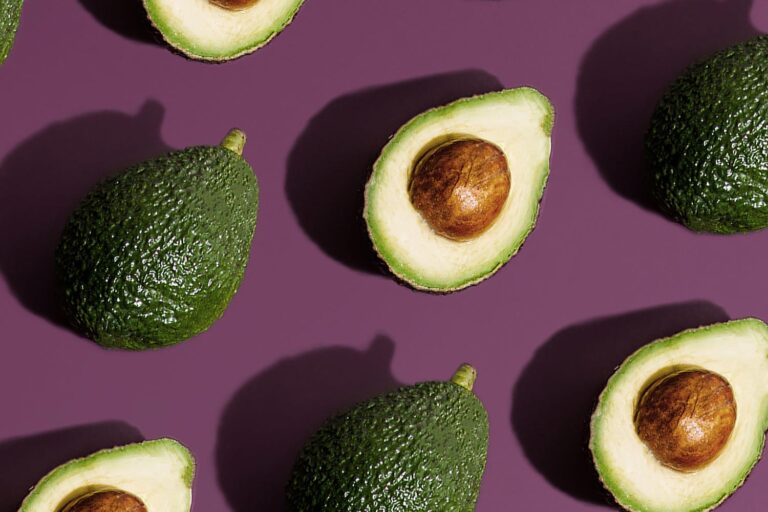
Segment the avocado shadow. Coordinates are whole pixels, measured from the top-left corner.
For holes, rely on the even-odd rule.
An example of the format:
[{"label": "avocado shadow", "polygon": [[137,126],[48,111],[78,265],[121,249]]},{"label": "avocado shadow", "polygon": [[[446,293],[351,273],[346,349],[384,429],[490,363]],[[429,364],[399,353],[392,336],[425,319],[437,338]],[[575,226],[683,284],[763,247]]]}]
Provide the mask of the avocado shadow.
[{"label": "avocado shadow", "polygon": [[329,103],[312,118],[294,145],[288,157],[285,192],[300,225],[305,232],[327,255],[353,269],[371,273],[379,273],[380,266],[369,240],[362,216],[364,204],[364,188],[375,160],[382,148],[402,124],[423,111],[463,97],[497,90],[504,88],[497,78],[486,72],[478,70],[465,70],[420,78],[392,84],[372,87],[338,97]]},{"label": "avocado shadow", "polygon": [[82,6],[101,24],[108,29],[126,38],[143,43],[162,45],[162,39],[151,23],[141,0],[79,0]]},{"label": "avocado shadow", "polygon": [[67,326],[60,309],[54,273],[54,252],[64,225],[70,214],[93,186],[129,165],[171,150],[161,141],[160,126],[165,111],[157,101],[147,101],[136,115],[108,111],[88,114],[53,124],[33,135],[18,146],[0,163],[0,230],[3,234],[3,242],[0,246],[0,269],[13,293],[25,308],[57,325]]},{"label": "avocado shadow", "polygon": [[395,346],[389,338],[379,335],[365,351],[341,347],[324,348],[282,360],[250,380],[239,389],[226,407],[219,426],[216,456],[219,484],[234,512],[248,512],[259,509],[277,512],[287,509],[284,493],[294,461],[304,443],[330,416],[378,394],[396,389],[402,385],[391,375],[390,366]]},{"label": "avocado shadow", "polygon": [[15,512],[32,487],[44,476],[56,467],[73,459],[83,457],[100,450],[130,443],[139,442],[144,439],[139,430],[129,424],[117,421],[111,421],[67,428],[26,437],[15,438],[0,442],[0,512]]},{"label": "avocado shadow", "polygon": [[528,460],[552,485],[579,500],[609,505],[610,499],[602,488],[592,462],[588,447],[590,418],[599,396],[608,379],[625,358],[642,346],[656,339],[672,335],[684,329],[729,320],[728,314],[717,305],[703,300],[656,307],[594,320],[564,328],[558,332],[539,348],[525,368],[513,389],[512,426]]},{"label": "avocado shadow", "polygon": [[691,64],[704,58],[729,45],[751,38],[759,33],[749,20],[753,0],[669,0],[658,4],[641,8],[611,27],[594,41],[582,61],[578,78],[575,105],[578,133],[604,180],[616,193],[646,209],[656,210],[651,196],[649,174],[644,153],[644,139],[654,109],[669,84]]}]

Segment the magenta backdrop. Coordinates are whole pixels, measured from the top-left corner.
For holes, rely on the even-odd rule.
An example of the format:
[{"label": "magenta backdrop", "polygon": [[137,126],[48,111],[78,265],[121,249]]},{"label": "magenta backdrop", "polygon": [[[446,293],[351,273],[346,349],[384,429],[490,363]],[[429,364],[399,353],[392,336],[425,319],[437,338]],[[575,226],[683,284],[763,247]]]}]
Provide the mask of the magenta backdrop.
[{"label": "magenta backdrop", "polygon": [[[127,0],[31,1],[26,5],[15,49],[0,71],[0,317],[0,512],[13,512],[29,486],[53,465],[102,447],[143,438],[173,436],[190,447],[198,459],[194,511],[280,510],[282,487],[297,448],[322,419],[339,408],[402,383],[447,378],[460,361],[472,362],[480,371],[476,391],[491,413],[491,445],[478,510],[583,511],[604,507],[586,453],[586,424],[592,403],[613,367],[639,344],[692,325],[750,315],[768,317],[764,277],[768,233],[721,237],[694,235],[648,209],[642,185],[641,140],[647,117],[664,84],[692,59],[768,28],[768,6],[745,0],[616,1],[612,0],[308,0],[294,23],[267,48],[224,66],[190,62],[147,40],[136,5]],[[110,172],[170,148],[217,142],[232,125],[242,127],[250,137],[245,153],[261,181],[262,203],[250,264],[243,285],[223,318],[210,331],[178,347],[149,353],[105,352],[61,325],[51,287],[51,253],[65,216],[91,184]],[[519,255],[493,279],[450,297],[415,293],[370,270],[369,253],[355,231],[360,188],[375,153],[398,125],[422,109],[468,94],[517,85],[533,85],[549,96],[557,109],[551,175],[538,226]],[[768,493],[768,464],[763,463],[723,511],[763,510]]]}]

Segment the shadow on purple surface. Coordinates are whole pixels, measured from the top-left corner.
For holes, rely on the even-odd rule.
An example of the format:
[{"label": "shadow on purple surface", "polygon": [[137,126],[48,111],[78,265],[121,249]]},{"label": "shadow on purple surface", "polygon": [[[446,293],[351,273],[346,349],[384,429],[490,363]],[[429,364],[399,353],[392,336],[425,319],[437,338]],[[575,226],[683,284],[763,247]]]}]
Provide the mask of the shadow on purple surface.
[{"label": "shadow on purple surface", "polygon": [[284,493],[293,463],[305,441],[330,416],[378,394],[396,389],[402,385],[390,374],[390,363],[396,346],[388,337],[378,336],[365,352],[341,347],[318,349],[299,356],[283,360],[252,379],[239,389],[227,406],[219,427],[217,449],[218,482],[234,512],[250,512],[257,510],[276,512],[286,510]]},{"label": "shadow on purple surface", "polygon": [[654,108],[666,88],[688,65],[732,44],[758,35],[749,18],[753,0],[669,0],[659,4],[642,8],[613,26],[596,39],[583,59],[578,79],[575,106],[579,135],[604,179],[615,192],[647,209],[654,209],[649,190],[649,178],[644,155],[644,138]]},{"label": "shadow on purple surface", "polygon": [[105,178],[129,165],[171,150],[161,140],[160,127],[164,112],[163,106],[154,101],[148,101],[135,116],[117,112],[101,112],[88,114],[51,125],[27,139],[12,151],[0,165],[0,231],[3,235],[3,242],[0,246],[0,269],[14,294],[24,307],[56,324],[65,325],[59,306],[54,274],[54,252],[60,234],[69,215],[90,189]]},{"label": "shadow on purple surface", "polygon": [[530,463],[554,486],[579,500],[608,504],[611,500],[602,489],[592,463],[588,447],[590,417],[599,395],[608,379],[618,365],[635,350],[653,340],[674,334],[685,329],[728,320],[728,314],[717,305],[703,300],[656,307],[611,317],[601,318],[566,328],[558,332],[539,349],[524,370],[513,390],[512,426]]},{"label": "shadow on purple surface", "polygon": [[307,235],[330,257],[356,270],[378,273],[380,267],[367,235],[362,215],[364,199],[364,187],[376,158],[392,134],[410,118],[430,108],[441,105],[462,97],[498,90],[503,87],[497,78],[486,72],[478,70],[464,70],[375,87],[344,95],[333,100],[312,118],[296,142],[289,155],[285,191],[299,223]]},{"label": "shadow on purple surface", "polygon": [[57,466],[73,459],[85,456],[102,449],[144,440],[143,436],[135,427],[122,422],[114,421],[78,426],[0,442],[0,512],[15,512],[29,491],[40,479]]},{"label": "shadow on purple surface", "polygon": [[153,27],[143,6],[141,0],[79,0],[83,7],[100,23],[108,29],[126,38],[145,43],[162,45],[162,38]]}]

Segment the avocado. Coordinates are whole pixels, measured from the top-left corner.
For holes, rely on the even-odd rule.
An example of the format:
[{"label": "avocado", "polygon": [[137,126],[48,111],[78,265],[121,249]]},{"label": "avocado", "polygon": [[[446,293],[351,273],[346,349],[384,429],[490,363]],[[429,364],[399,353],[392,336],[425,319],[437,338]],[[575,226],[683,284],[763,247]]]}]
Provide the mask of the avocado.
[{"label": "avocado", "polygon": [[768,226],[768,127],[764,121],[768,111],[768,37],[762,36],[726,49],[703,61],[692,66],[669,87],[654,112],[646,139],[646,151],[650,169],[652,193],[663,212],[694,231],[726,234],[758,230]]},{"label": "avocado", "polygon": [[488,439],[488,420],[486,410],[471,389],[476,377],[475,369],[463,364],[449,382],[427,382],[405,387],[369,400],[330,420],[308,441],[296,461],[287,489],[288,504],[290,512],[371,512],[384,511],[433,512],[439,511],[470,512],[474,510],[486,462]]},{"label": "avocado", "polygon": [[0,65],[4,62],[10,52],[13,45],[20,18],[23,0],[0,0]]},{"label": "avocado", "polygon": [[37,483],[22,503],[18,512],[189,512],[191,507],[193,481],[195,469],[194,459],[188,450],[174,439],[160,439],[103,450],[83,458],[73,460],[54,469]]},{"label": "avocado", "polygon": [[591,420],[590,447],[595,465],[604,485],[623,508],[638,512],[693,512],[713,509],[742,485],[761,455],[768,421],[768,327],[760,320],[748,318],[692,329],[648,344],[627,358],[608,381]]},{"label": "avocado", "polygon": [[227,61],[255,51],[265,45],[289,25],[305,0],[143,0],[145,8],[152,23],[169,45],[189,58],[208,61]]},{"label": "avocado", "polygon": [[401,127],[382,150],[365,188],[364,218],[375,250],[391,272],[399,279],[416,289],[437,292],[452,292],[477,283],[491,276],[517,252],[534,226],[549,172],[550,138],[554,120],[553,108],[547,98],[532,88],[516,88],[465,98],[420,114]]},{"label": "avocado", "polygon": [[106,181],[90,192],[66,223],[56,253],[56,272],[63,294],[64,311],[74,327],[104,347],[137,350],[166,346],[185,340],[205,330],[222,315],[242,280],[249,255],[258,210],[258,185],[252,169],[241,156],[246,136],[234,128],[219,146],[197,146],[174,152],[137,165]]}]

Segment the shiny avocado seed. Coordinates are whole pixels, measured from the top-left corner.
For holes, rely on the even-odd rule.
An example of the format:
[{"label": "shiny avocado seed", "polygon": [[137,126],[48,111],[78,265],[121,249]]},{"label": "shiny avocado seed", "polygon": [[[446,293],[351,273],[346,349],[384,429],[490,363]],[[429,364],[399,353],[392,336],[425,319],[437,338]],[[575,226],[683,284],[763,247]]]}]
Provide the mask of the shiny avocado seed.
[{"label": "shiny avocado seed", "polygon": [[736,405],[730,384],[720,375],[704,370],[697,369],[678,372],[661,378],[652,384],[642,397],[636,412],[635,421],[636,430],[640,438],[662,464],[682,472],[694,471],[706,465],[718,456],[728,440],[736,422]]},{"label": "shiny avocado seed", "polygon": [[230,10],[237,11],[246,9],[254,5],[259,0],[209,0],[211,3],[223,8]]},{"label": "shiny avocado seed", "polygon": [[142,501],[134,495],[118,490],[107,490],[94,492],[77,498],[65,507],[61,512],[148,512],[146,507]]},{"label": "shiny avocado seed", "polygon": [[460,241],[473,239],[489,228],[497,218],[509,194],[511,183],[507,160],[503,151],[492,143],[478,139],[464,139],[445,143],[427,153],[416,165],[409,188],[410,199],[413,205],[435,232],[447,238]]}]

